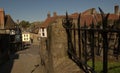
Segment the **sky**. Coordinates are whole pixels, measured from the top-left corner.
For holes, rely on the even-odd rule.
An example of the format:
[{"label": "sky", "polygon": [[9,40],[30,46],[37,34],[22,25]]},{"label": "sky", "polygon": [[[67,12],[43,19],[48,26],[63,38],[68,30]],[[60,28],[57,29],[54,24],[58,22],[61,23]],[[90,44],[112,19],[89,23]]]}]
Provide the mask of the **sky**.
[{"label": "sky", "polygon": [[115,5],[119,5],[119,10],[120,8],[120,0],[0,0],[0,8],[4,8],[5,14],[10,14],[14,21],[20,20],[21,21],[23,20],[31,22],[38,21],[44,21],[47,17],[47,13],[50,12],[52,17],[53,13],[53,12],[57,12],[57,15],[65,15],[65,14],[67,10],[68,14],[71,14],[76,12],[80,13],[85,11],[86,10],[90,8],[96,8],[97,11],[99,11],[98,8],[99,7],[106,13],[114,13],[114,7]]}]

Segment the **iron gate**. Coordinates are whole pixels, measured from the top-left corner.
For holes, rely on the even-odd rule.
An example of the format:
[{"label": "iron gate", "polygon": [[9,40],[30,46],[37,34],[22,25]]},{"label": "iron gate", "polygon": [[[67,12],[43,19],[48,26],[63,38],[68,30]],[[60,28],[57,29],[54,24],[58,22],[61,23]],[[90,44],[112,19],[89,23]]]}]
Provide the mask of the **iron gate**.
[{"label": "iron gate", "polygon": [[[112,27],[116,24],[115,23],[111,26],[108,25],[108,20],[109,14],[104,14],[104,13],[99,7],[99,9],[101,13],[102,21],[102,25],[98,26],[95,25],[94,22],[88,27],[87,27],[85,22],[84,26],[81,26],[80,23],[81,18],[81,14],[79,14],[78,21],[77,20],[77,24],[76,26],[73,22],[73,19],[68,16],[67,11],[66,14],[66,18],[62,20],[63,24],[62,22],[64,28],[65,28],[67,35],[68,50],[68,54],[69,58],[73,60],[85,73],[91,73],[89,72],[96,73],[95,68],[96,55],[97,56],[101,56],[103,61],[103,73],[107,73],[108,71],[108,55],[109,57],[108,51],[111,50],[113,51],[110,54],[118,59],[118,57],[120,53],[120,30]],[[86,63],[91,60],[92,64],[92,66],[90,66]],[[120,24],[120,17],[117,23],[118,24]],[[114,41],[116,42],[111,42]]]}]

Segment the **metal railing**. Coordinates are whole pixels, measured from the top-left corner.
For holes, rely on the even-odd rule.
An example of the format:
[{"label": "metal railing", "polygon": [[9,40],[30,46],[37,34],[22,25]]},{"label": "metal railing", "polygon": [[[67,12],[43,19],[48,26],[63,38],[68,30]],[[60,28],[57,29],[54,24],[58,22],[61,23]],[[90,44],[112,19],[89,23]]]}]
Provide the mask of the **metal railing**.
[{"label": "metal railing", "polygon": [[[102,22],[101,26],[97,27],[94,23],[94,21],[89,28],[86,26],[86,22],[83,27],[82,25],[81,27],[80,22],[81,18],[81,14],[79,14],[78,20],[76,26],[73,22],[73,19],[69,17],[67,13],[66,12],[66,17],[67,18],[63,19],[63,23],[62,23],[64,28],[65,28],[67,35],[68,50],[68,54],[69,58],[73,60],[85,73],[96,73],[95,68],[95,61],[96,55],[100,56],[101,55],[103,62],[102,60],[103,64],[103,73],[107,73],[108,71],[108,56],[109,56],[108,52],[112,47],[112,52],[114,52],[109,54],[111,54],[117,58],[118,58],[118,57],[120,53],[120,29],[116,29],[111,27],[108,27],[108,20],[109,14],[104,14],[104,13],[99,7],[100,13],[101,11]],[[92,64],[90,67],[87,63],[89,61],[91,60]],[[115,43],[110,41],[113,41],[114,39]],[[111,44],[113,44],[112,46],[111,48]],[[120,22],[118,22],[119,25],[120,23]],[[120,21],[120,17],[119,20]]]}]

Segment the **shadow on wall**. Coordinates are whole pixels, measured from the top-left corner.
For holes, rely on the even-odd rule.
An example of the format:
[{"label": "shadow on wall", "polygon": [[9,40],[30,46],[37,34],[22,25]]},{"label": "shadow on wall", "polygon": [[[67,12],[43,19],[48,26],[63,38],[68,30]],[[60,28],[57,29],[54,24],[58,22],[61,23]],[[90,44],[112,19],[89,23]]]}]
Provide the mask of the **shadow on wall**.
[{"label": "shadow on wall", "polygon": [[18,54],[14,54],[10,56],[12,57],[6,62],[1,64],[0,67],[0,73],[11,73],[13,67],[14,61],[14,59],[18,59],[19,57],[19,55]]},{"label": "shadow on wall", "polygon": [[1,41],[0,46],[0,73],[11,73],[12,67],[13,67],[14,59],[18,59],[19,57],[20,56],[14,53],[10,54],[10,48],[12,47],[9,47],[9,35],[3,34],[1,35],[0,36],[0,43]]}]

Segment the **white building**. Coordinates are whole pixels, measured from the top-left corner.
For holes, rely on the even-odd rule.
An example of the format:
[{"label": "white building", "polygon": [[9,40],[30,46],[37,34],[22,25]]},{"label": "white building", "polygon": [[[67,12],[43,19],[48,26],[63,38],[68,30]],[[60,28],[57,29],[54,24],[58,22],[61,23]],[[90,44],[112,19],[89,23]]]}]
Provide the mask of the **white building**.
[{"label": "white building", "polygon": [[23,32],[22,35],[22,42],[30,42],[30,33],[26,32]]},{"label": "white building", "polygon": [[40,28],[38,32],[38,33],[40,36],[41,37],[47,37],[47,28]]}]

